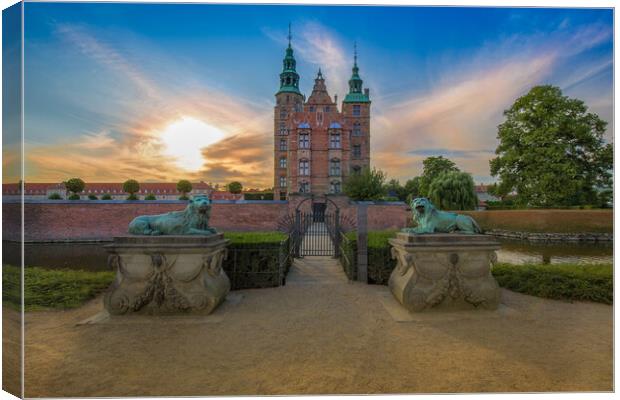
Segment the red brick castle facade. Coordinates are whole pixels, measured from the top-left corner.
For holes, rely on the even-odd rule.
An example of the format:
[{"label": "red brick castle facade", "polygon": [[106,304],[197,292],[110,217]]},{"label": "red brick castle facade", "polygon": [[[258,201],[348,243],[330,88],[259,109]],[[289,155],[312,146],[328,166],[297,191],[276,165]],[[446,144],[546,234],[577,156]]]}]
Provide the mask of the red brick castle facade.
[{"label": "red brick castle facade", "polygon": [[368,89],[363,89],[355,54],[351,78],[349,82],[349,91],[342,103],[339,111],[336,97],[333,102],[328,92],[320,68],[311,94],[307,99],[299,90],[299,76],[296,71],[296,63],[291,45],[291,37],[289,31],[289,43],[283,63],[283,70],[280,76],[280,88],[276,95],[276,105],[274,111],[274,194],[276,198],[287,199],[289,193],[310,193],[314,194],[341,193],[344,180],[348,175],[356,173],[370,164],[370,102]]}]

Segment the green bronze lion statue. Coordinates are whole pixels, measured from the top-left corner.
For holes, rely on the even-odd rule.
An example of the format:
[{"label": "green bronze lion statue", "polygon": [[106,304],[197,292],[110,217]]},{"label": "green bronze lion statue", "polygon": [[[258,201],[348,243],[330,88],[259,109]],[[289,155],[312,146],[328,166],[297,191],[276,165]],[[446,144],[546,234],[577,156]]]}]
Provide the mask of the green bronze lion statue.
[{"label": "green bronze lion statue", "polygon": [[435,208],[431,201],[426,198],[415,198],[410,204],[413,214],[414,221],[418,222],[415,228],[404,228],[403,232],[415,233],[418,234],[459,232],[469,234],[482,233],[481,229],[474,219],[469,216],[439,210]]},{"label": "green bronze lion statue", "polygon": [[136,217],[129,225],[128,230],[130,234],[139,235],[210,235],[218,232],[213,228],[208,227],[211,209],[211,201],[207,196],[199,195],[190,200],[188,205],[185,210],[156,215],[145,215]]}]

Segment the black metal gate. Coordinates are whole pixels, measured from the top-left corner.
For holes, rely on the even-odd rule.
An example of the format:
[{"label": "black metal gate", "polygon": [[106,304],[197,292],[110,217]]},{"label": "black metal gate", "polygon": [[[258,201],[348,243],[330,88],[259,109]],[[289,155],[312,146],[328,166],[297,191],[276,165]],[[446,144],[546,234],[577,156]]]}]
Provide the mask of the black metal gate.
[{"label": "black metal gate", "polygon": [[312,212],[303,212],[298,208],[295,213],[295,218],[293,236],[295,257],[314,256],[326,256],[339,257],[340,247],[340,215],[337,207],[333,210],[328,210],[327,203],[313,203],[311,208]]}]

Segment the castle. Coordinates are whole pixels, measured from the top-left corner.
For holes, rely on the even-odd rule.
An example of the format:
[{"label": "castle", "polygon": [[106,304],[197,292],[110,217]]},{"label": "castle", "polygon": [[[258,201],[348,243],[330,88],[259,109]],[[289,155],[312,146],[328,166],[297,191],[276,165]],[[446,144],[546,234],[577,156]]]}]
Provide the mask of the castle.
[{"label": "castle", "polygon": [[369,89],[363,89],[357,62],[357,52],[355,51],[352,75],[349,81],[349,91],[342,102],[340,112],[337,103],[337,96],[333,101],[328,92],[323,76],[319,68],[312,92],[307,99],[299,90],[299,76],[296,70],[296,62],[291,45],[291,35],[289,26],[288,45],[283,62],[283,69],[280,75],[280,87],[276,95],[276,105],[274,109],[274,198],[284,200],[292,193],[337,194],[342,191],[343,183],[348,175],[358,173],[370,164],[370,108]]}]

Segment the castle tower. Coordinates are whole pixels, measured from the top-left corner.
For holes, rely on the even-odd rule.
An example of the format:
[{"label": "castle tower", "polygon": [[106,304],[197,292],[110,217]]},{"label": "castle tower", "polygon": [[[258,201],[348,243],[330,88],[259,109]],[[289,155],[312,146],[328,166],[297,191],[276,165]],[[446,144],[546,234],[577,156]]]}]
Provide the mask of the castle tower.
[{"label": "castle tower", "polygon": [[352,70],[352,75],[349,81],[349,92],[345,97],[342,104],[342,111],[346,124],[351,130],[351,136],[350,169],[349,173],[358,173],[362,168],[370,166],[370,108],[371,102],[369,98],[369,89],[363,89],[363,81],[359,75],[359,69],[357,63],[357,47],[355,44],[354,51],[354,64]]},{"label": "castle tower", "polygon": [[280,75],[280,88],[276,95],[276,105],[274,111],[274,166],[275,170],[274,179],[274,199],[285,199],[291,182],[288,182],[288,164],[289,134],[290,126],[287,122],[291,116],[293,112],[302,110],[302,105],[304,97],[299,90],[299,76],[296,70],[296,62],[291,44],[291,27],[289,23],[288,45],[283,62],[283,69]]}]

